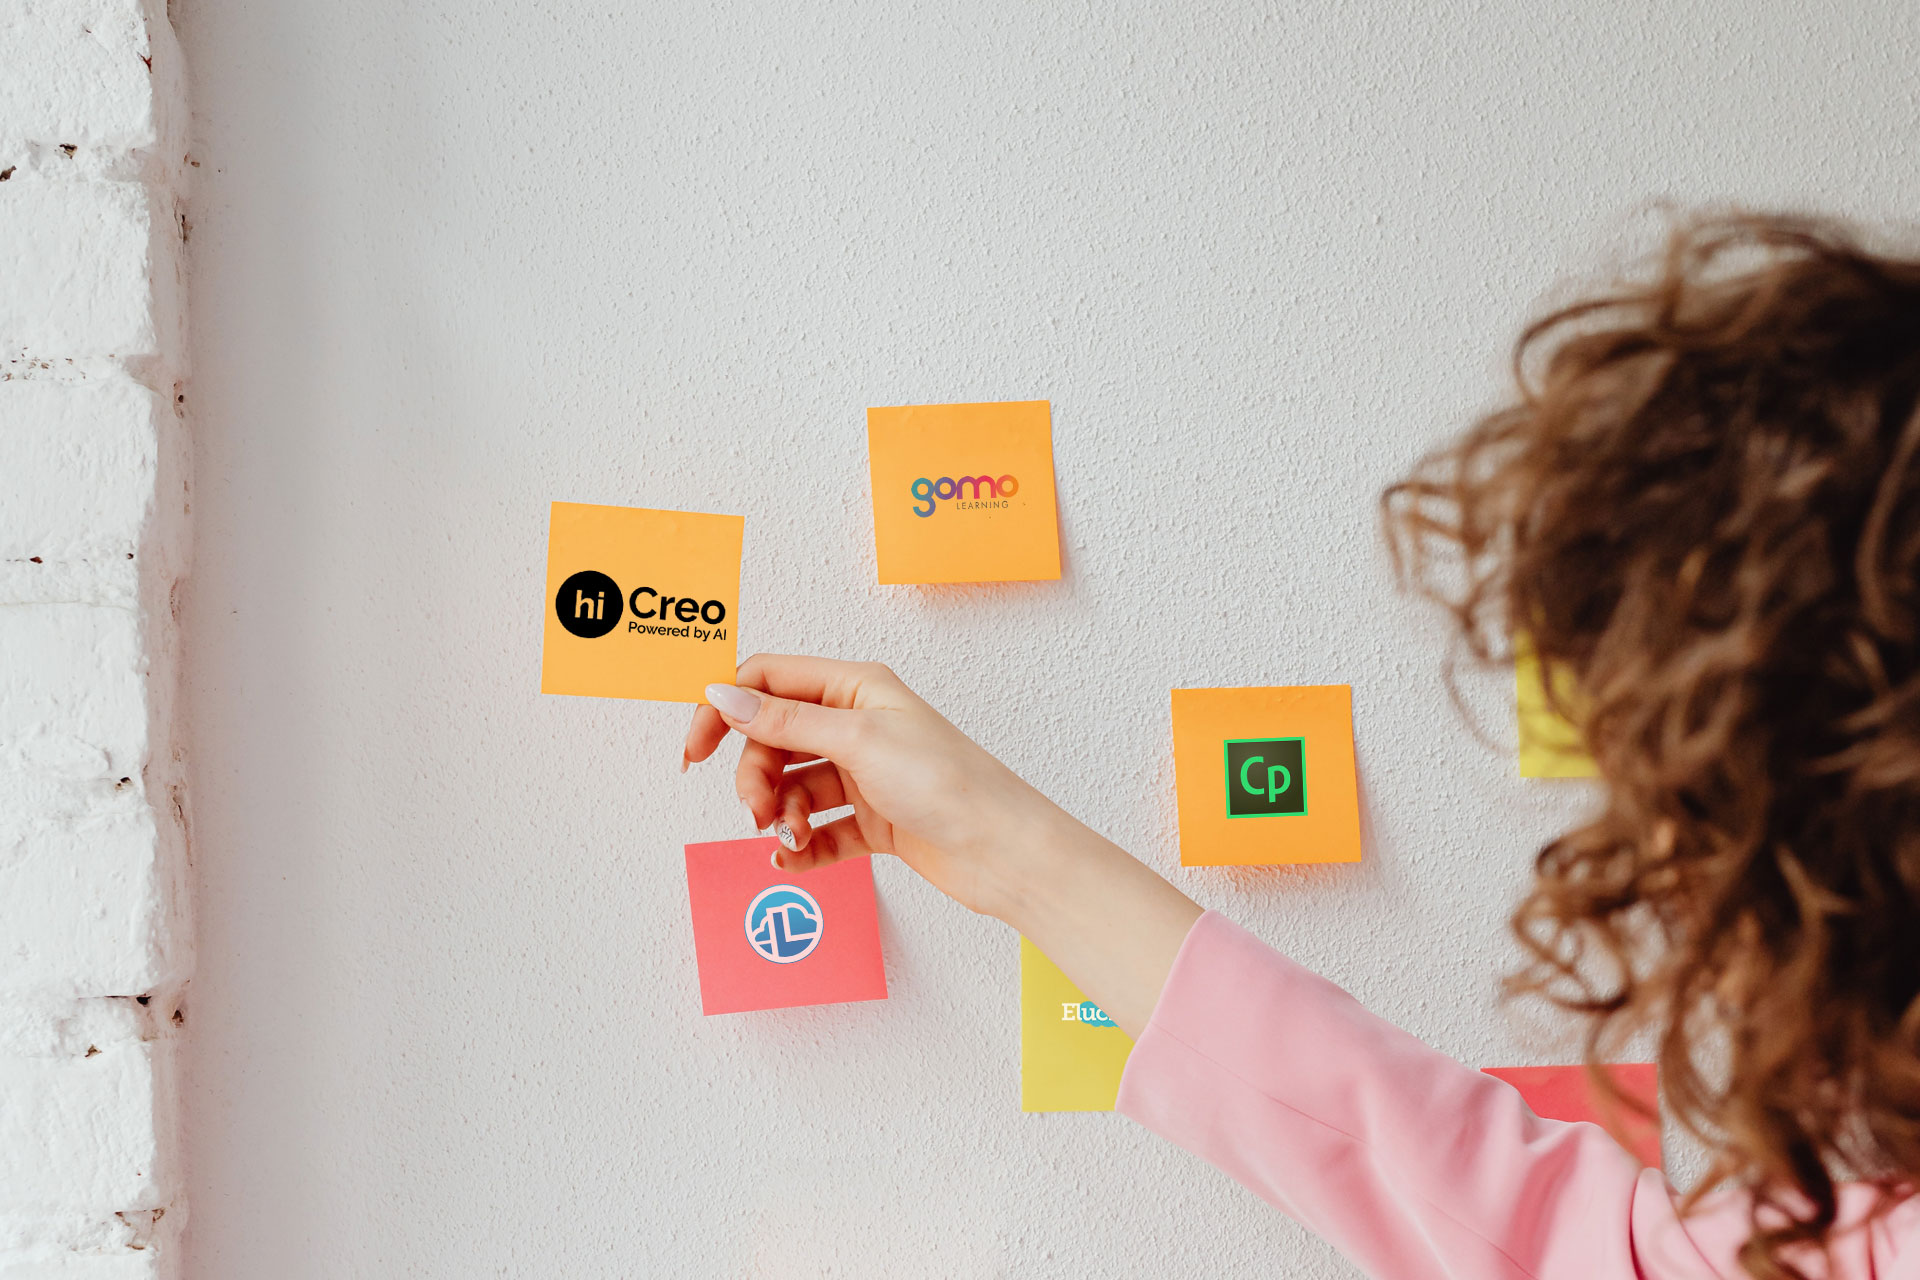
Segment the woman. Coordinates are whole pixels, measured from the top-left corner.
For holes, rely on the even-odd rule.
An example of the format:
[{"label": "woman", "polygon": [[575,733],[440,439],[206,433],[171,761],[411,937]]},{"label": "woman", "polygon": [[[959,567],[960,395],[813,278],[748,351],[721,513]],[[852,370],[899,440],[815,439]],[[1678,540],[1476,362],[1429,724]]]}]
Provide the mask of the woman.
[{"label": "woman", "polygon": [[[759,824],[780,834],[779,866],[798,871],[850,856],[891,852],[966,907],[997,916],[1031,939],[1136,1039],[1118,1109],[1220,1166],[1381,1277],[1920,1277],[1920,1210],[1908,1195],[1920,1158],[1920,826],[1920,263],[1869,254],[1831,226],[1745,217],[1679,231],[1649,282],[1562,310],[1529,328],[1516,353],[1517,398],[1386,493],[1389,538],[1404,575],[1451,610],[1466,644],[1485,661],[1517,630],[1578,694],[1576,714],[1606,786],[1603,812],[1540,851],[1533,886],[1513,920],[1532,962],[1509,981],[1588,1018],[1590,1057],[1616,1052],[1639,1031],[1656,1035],[1668,1106],[1716,1155],[1710,1193],[1680,1200],[1594,1127],[1539,1121],[1506,1085],[1442,1057],[1214,914],[1046,800],[877,665],[761,655],[696,712],[685,755],[704,761],[732,728],[746,736],[737,788]],[[854,813],[815,828],[810,816],[846,804]]]}]

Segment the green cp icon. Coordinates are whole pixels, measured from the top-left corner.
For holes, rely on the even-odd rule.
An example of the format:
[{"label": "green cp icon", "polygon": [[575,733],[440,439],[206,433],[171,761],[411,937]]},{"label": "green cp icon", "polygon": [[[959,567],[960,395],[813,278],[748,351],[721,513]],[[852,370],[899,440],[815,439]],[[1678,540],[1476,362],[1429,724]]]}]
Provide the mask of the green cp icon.
[{"label": "green cp icon", "polygon": [[1304,761],[1304,739],[1297,738],[1229,740],[1225,743],[1227,809],[1229,818],[1284,815],[1303,815],[1307,812]]}]

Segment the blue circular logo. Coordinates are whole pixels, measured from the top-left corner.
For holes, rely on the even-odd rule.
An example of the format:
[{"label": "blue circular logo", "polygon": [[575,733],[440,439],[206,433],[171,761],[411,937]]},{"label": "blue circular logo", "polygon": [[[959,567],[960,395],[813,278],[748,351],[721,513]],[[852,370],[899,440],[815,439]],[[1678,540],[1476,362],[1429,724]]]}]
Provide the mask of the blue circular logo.
[{"label": "blue circular logo", "polygon": [[807,893],[791,885],[777,885],[765,889],[751,901],[745,916],[745,934],[752,948],[767,961],[788,965],[803,959],[814,951],[823,932],[824,918],[818,903]]}]

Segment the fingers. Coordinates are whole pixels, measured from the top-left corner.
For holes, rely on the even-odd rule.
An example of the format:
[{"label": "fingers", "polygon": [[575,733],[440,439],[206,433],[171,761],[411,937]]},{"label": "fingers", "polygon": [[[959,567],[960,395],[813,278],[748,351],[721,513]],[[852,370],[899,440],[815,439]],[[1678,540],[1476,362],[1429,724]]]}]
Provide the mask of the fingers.
[{"label": "fingers", "polygon": [[[759,654],[751,657],[737,669],[736,686],[780,698],[842,710],[866,704],[879,690],[889,703],[911,696],[890,669],[878,663],[858,663],[802,656]],[[710,705],[696,708],[683,748],[682,773],[691,764],[706,760],[725,738],[728,728],[743,728]],[[827,753],[819,748],[777,743],[786,747],[795,759],[812,759]]]},{"label": "fingers", "polygon": [[742,685],[709,684],[706,697],[728,725],[755,742],[786,750],[804,752],[828,758],[842,757],[856,749],[866,727],[866,713],[770,695]]},{"label": "fingers", "polygon": [[[712,705],[703,704],[695,708],[690,728],[683,749],[682,772],[686,771],[689,765],[702,762],[709,758],[725,739],[730,730],[725,720]],[[820,759],[817,753],[801,751],[788,751],[787,764],[798,764]]]},{"label": "fingers", "polygon": [[756,828],[764,830],[774,823],[777,812],[776,795],[788,761],[789,752],[763,743],[749,740],[743,749],[736,773],[736,794],[752,814]]},{"label": "fingers", "polygon": [[735,684],[785,698],[842,708],[855,707],[861,689],[889,680],[897,686],[898,680],[882,665],[794,655],[755,654],[738,668]]},{"label": "fingers", "polygon": [[[780,764],[820,759],[828,753],[827,741],[846,740],[849,736],[833,717],[851,717],[858,713],[773,698],[740,686],[712,685],[708,687],[709,703],[696,708],[684,745],[681,771],[710,757],[731,729],[738,729],[751,740],[782,749]],[[748,798],[745,769],[752,755],[743,752],[740,777],[743,799]],[[732,715],[721,711],[714,700],[726,701],[732,709]],[[804,717],[802,710],[818,714],[818,718]],[[795,724],[796,717],[803,718],[803,723]]]},{"label": "fingers", "polygon": [[775,833],[787,849],[796,851],[807,847],[812,833],[811,815],[841,807],[851,801],[840,770],[828,762],[788,771],[780,776],[773,806]]},{"label": "fingers", "polygon": [[805,848],[797,850],[780,849],[775,852],[775,863],[783,870],[797,873],[811,870],[853,857],[867,856],[877,851],[868,843],[855,816],[849,815],[824,825],[813,832]]},{"label": "fingers", "polygon": [[696,708],[684,746],[681,770],[683,774],[690,764],[705,761],[724,739],[729,731],[728,726],[717,710],[710,705],[702,704]]}]

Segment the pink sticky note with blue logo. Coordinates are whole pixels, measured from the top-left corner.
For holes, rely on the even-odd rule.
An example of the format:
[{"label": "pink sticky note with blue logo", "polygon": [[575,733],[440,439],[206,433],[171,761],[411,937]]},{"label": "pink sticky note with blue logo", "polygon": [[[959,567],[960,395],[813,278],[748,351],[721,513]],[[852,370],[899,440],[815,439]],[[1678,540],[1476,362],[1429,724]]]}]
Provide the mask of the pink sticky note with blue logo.
[{"label": "pink sticky note with blue logo", "polygon": [[859,857],[797,875],[774,868],[769,861],[778,844],[770,837],[687,845],[684,850],[703,1011],[706,1015],[887,998],[870,861]]}]

